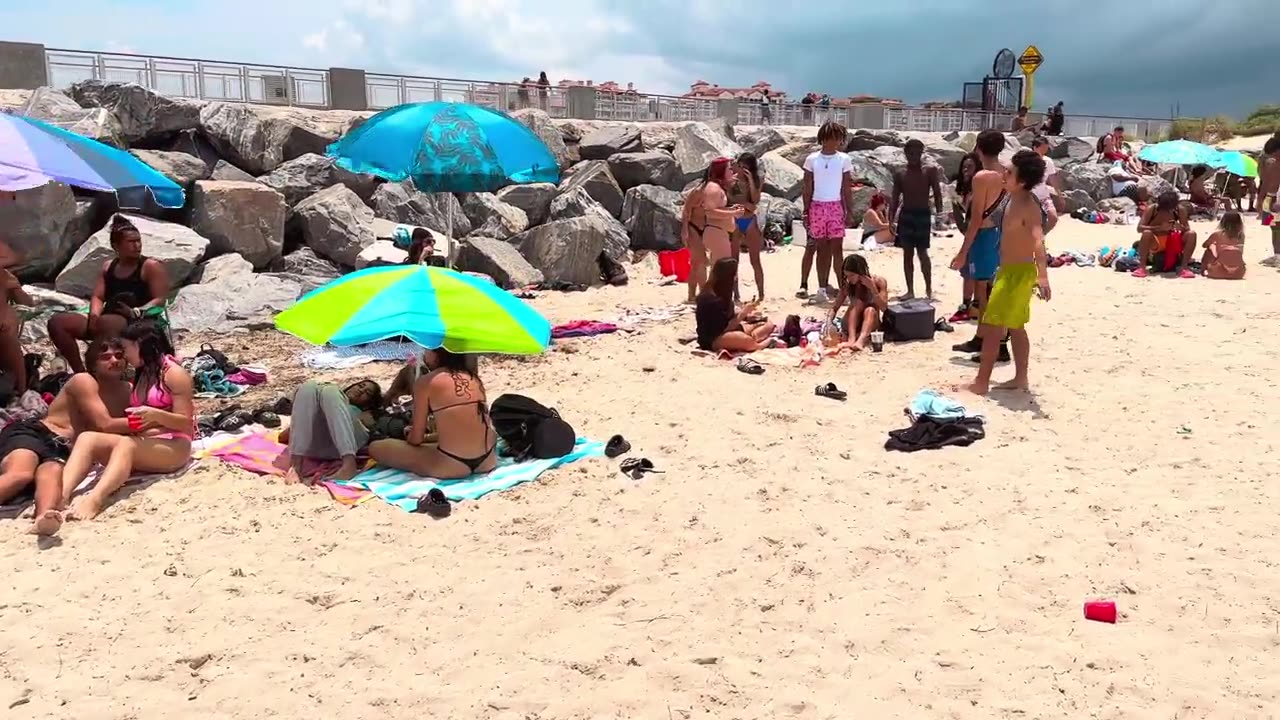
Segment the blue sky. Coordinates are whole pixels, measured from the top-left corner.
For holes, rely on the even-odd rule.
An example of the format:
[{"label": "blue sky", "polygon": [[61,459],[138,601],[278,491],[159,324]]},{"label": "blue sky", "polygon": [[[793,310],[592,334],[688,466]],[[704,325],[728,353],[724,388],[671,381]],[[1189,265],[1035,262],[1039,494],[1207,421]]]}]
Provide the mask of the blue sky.
[{"label": "blue sky", "polygon": [[[907,2],[782,3],[761,0],[278,0],[0,0],[0,39],[41,42],[50,47],[108,50],[311,67],[347,66],[376,71],[471,79],[514,80],[546,70],[553,81],[568,77],[634,82],[641,91],[680,93],[697,78],[732,87],[765,79],[797,96],[806,91],[894,96],[911,101],[958,98],[963,82],[981,79],[1001,46],[1020,52],[1029,42],[1039,46],[1047,59],[1036,77],[1036,106],[1063,99],[1075,114],[1167,117],[1176,103],[1184,115],[1223,113],[1240,117],[1259,104],[1278,100],[1277,72],[1280,68],[1280,15],[1273,0],[1156,0],[1155,6],[1087,0],[1006,4],[985,0],[914,0]],[[1250,33],[1251,22],[1265,17],[1272,25]]]}]

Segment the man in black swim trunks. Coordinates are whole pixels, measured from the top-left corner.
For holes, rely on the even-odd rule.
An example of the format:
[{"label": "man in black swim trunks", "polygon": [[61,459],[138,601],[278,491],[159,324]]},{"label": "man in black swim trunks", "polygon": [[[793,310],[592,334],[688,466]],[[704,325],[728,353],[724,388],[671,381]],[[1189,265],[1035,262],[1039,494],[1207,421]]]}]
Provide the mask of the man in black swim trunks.
[{"label": "man in black swim trunks", "polygon": [[923,161],[924,146],[921,140],[911,139],[903,146],[907,164],[906,169],[895,174],[889,209],[890,222],[897,218],[896,246],[904,250],[903,265],[907,290],[902,299],[914,298],[914,256],[918,255],[924,280],[926,297],[933,298],[931,263],[928,253],[931,240],[932,218],[929,206],[929,196],[932,189],[936,214],[942,215],[942,195],[940,175],[937,165],[924,166]]},{"label": "man in black swim trunks", "polygon": [[0,431],[0,504],[8,503],[35,483],[35,517],[30,533],[45,536],[55,534],[62,524],[62,480],[63,464],[69,455],[73,438],[86,430],[123,434],[130,430],[124,412],[129,403],[130,385],[124,378],[123,354],[118,341],[94,341],[86,353],[86,360],[93,371],[73,375],[52,402],[45,419],[19,420]]}]

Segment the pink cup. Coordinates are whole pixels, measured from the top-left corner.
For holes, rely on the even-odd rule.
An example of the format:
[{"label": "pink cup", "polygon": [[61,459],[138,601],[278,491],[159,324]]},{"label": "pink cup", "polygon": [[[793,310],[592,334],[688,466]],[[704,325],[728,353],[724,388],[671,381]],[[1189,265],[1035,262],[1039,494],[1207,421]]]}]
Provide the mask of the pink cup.
[{"label": "pink cup", "polygon": [[1115,602],[1111,600],[1091,600],[1084,603],[1084,615],[1086,619],[1100,622],[1111,623],[1115,623],[1117,619],[1117,610]]}]

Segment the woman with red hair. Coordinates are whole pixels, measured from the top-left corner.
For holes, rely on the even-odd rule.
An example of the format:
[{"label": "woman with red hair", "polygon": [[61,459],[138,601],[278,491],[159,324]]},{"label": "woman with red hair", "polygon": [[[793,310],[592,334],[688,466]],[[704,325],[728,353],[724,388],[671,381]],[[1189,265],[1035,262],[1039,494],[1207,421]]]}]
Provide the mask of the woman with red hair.
[{"label": "woman with red hair", "polygon": [[712,265],[719,259],[734,256],[730,236],[736,229],[736,220],[744,215],[745,211],[741,205],[728,205],[727,189],[733,181],[730,158],[720,157],[712,161],[707,178],[700,193],[706,222],[703,238],[704,245],[709,254],[709,260]]},{"label": "woman with red hair", "polygon": [[864,246],[869,239],[873,238],[879,246],[892,246],[895,240],[892,228],[888,220],[885,216],[887,201],[887,197],[878,191],[871,197],[869,208],[864,213],[862,221],[862,239]]}]

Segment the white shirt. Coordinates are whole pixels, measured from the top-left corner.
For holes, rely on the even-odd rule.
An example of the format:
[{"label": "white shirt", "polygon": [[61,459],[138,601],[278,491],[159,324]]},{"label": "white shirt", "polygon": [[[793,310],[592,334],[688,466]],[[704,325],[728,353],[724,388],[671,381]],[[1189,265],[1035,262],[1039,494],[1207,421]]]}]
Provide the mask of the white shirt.
[{"label": "white shirt", "polygon": [[852,173],[852,163],[847,153],[839,152],[829,155],[822,154],[821,151],[815,151],[806,158],[803,168],[813,174],[813,190],[812,201],[817,202],[834,202],[841,201],[845,175]]},{"label": "white shirt", "polygon": [[1109,173],[1112,183],[1112,192],[1113,196],[1118,196],[1127,187],[1136,184],[1135,181],[1128,179],[1129,173],[1125,170],[1123,161],[1117,161],[1113,163]]},{"label": "white shirt", "polygon": [[1044,181],[1047,182],[1052,176],[1058,172],[1055,161],[1047,156],[1041,156],[1045,164],[1045,168]]}]

